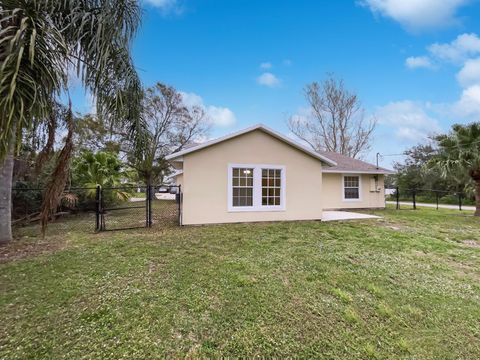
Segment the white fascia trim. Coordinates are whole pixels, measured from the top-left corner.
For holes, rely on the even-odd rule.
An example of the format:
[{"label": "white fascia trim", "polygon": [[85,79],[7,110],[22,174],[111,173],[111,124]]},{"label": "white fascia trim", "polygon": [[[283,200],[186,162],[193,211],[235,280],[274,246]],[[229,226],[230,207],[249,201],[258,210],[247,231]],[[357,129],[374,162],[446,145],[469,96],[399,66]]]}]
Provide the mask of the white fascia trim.
[{"label": "white fascia trim", "polygon": [[217,138],[187,149],[171,154],[165,157],[166,160],[173,160],[177,161],[176,158],[184,155],[210,146],[227,140],[247,133],[258,129],[262,130],[267,133],[310,155],[322,161],[331,166],[335,166],[338,164],[336,162],[318,153],[272,129],[262,124],[258,124],[251,127]]},{"label": "white fascia trim", "polygon": [[386,170],[363,171],[351,170],[350,171],[344,170],[334,170],[322,169],[322,172],[326,173],[330,173],[349,174],[360,174],[358,175],[365,174],[373,175],[377,174],[382,175],[386,175],[395,174],[395,172]]},{"label": "white fascia trim", "polygon": [[[358,174],[344,173],[342,176],[342,201],[345,202],[361,202],[362,200],[362,177]],[[357,199],[346,199],[345,196],[345,177],[348,176],[357,176],[359,180],[359,198]]]},{"label": "white fascia trim", "polygon": [[[282,165],[266,164],[230,164],[229,162],[228,167],[227,196],[228,196],[227,205],[228,212],[246,212],[285,211],[286,207],[286,166]],[[233,205],[232,172],[233,168],[254,168],[253,181],[253,206],[235,207]],[[264,169],[277,169],[281,170],[281,190],[280,205],[276,206],[266,206],[261,204],[262,200],[262,177],[261,170]]]},{"label": "white fascia trim", "polygon": [[183,170],[179,170],[177,171],[172,174],[166,177],[169,178],[174,178],[182,174],[183,174]]}]

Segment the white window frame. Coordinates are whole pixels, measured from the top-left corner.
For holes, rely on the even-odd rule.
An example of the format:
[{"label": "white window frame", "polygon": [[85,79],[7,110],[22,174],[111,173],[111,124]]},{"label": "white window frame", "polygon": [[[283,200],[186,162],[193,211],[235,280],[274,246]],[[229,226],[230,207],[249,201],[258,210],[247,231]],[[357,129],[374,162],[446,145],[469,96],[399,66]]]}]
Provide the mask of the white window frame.
[{"label": "white window frame", "polygon": [[[275,211],[285,211],[286,207],[286,166],[282,165],[268,164],[241,164],[233,163],[228,165],[228,169],[227,194],[228,198],[227,202],[228,212],[252,212]],[[253,168],[253,197],[252,206],[233,206],[232,168]],[[280,201],[280,205],[262,205],[262,169],[281,170],[281,182]]]},{"label": "white window frame", "polygon": [[[359,174],[342,174],[342,198],[344,202],[358,202],[362,201],[362,176]],[[359,193],[358,191],[359,197],[356,199],[345,198],[345,177],[358,177],[359,181]]]}]

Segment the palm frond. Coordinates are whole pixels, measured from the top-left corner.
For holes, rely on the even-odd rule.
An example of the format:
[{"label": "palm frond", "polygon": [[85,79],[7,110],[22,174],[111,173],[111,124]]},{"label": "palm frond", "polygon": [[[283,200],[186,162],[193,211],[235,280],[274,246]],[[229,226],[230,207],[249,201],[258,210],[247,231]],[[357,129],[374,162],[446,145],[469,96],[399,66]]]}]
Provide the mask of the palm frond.
[{"label": "palm frond", "polygon": [[[49,117],[49,101],[67,87],[68,68],[72,63],[76,68],[83,83],[97,98],[98,112],[104,115],[113,122],[138,122],[137,118],[140,113],[141,93],[141,86],[129,54],[129,45],[140,23],[140,8],[136,0],[47,0],[23,1],[3,0],[0,11],[0,160],[4,157],[11,142],[18,142],[22,129],[30,127],[33,117]],[[138,124],[133,124],[134,129],[138,128]]]},{"label": "palm frond", "polygon": [[10,143],[15,142],[19,144],[17,140],[23,129],[31,125],[33,117],[47,117],[50,109],[49,104],[53,96],[59,93],[66,85],[66,64],[65,59],[68,52],[67,46],[61,33],[51,23],[42,10],[42,1],[28,1],[22,2],[22,8],[8,8],[9,1],[0,10],[0,125],[0,159],[6,155]]},{"label": "palm frond", "polygon": [[61,198],[61,203],[67,207],[72,209],[76,207],[78,200],[79,199],[77,194],[71,193],[64,193]]}]

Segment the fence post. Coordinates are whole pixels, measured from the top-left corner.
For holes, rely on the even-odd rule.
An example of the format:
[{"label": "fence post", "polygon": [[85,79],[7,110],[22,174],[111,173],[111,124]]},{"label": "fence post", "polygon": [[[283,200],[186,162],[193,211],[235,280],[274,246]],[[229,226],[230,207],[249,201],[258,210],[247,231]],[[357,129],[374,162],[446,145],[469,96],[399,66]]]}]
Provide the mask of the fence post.
[{"label": "fence post", "polygon": [[416,210],[416,191],[414,188],[412,193],[413,197],[413,209]]},{"label": "fence post", "polygon": [[439,195],[438,191],[435,191],[436,197],[436,210],[440,209],[439,208]]},{"label": "fence post", "polygon": [[97,232],[101,230],[100,220],[101,202],[101,189],[100,185],[97,185],[96,190],[96,216],[95,231]]},{"label": "fence post", "polygon": [[149,187],[147,183],[145,190],[145,202],[146,200],[145,209],[146,209],[145,216],[145,227],[148,227],[148,215],[149,209],[148,211],[149,202],[149,198],[150,196],[149,191]]},{"label": "fence post", "polygon": [[147,183],[146,188],[146,204],[145,223],[145,227],[150,227],[150,215],[151,197],[151,188],[150,183]]},{"label": "fence post", "polygon": [[182,209],[181,205],[182,201],[182,198],[181,185],[178,185],[178,222],[181,227],[182,223],[182,215],[181,213]]},{"label": "fence post", "polygon": [[459,204],[459,211],[462,211],[462,193],[459,192],[458,194]]},{"label": "fence post", "polygon": [[399,196],[400,198],[399,193],[399,188],[397,185],[396,190],[396,209],[398,210],[400,209]]},{"label": "fence post", "polygon": [[153,214],[152,205],[152,197],[156,196],[155,195],[155,191],[153,186],[152,188],[152,185],[149,185],[149,191],[148,210],[148,227],[151,227],[152,225],[152,212]]}]

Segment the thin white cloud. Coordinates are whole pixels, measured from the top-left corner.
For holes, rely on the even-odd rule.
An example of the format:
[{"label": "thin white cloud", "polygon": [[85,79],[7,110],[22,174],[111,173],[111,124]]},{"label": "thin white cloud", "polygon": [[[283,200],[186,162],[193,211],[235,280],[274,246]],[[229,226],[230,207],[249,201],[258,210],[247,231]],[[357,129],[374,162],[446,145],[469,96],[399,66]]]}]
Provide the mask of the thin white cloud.
[{"label": "thin white cloud", "polygon": [[464,89],[460,98],[457,102],[452,105],[450,110],[454,117],[455,116],[472,119],[477,119],[480,115],[480,85],[473,85],[465,89]]},{"label": "thin white cloud", "polygon": [[296,113],[291,116],[290,118],[293,122],[300,123],[307,123],[311,118],[312,114],[312,110],[308,107],[299,107]]},{"label": "thin white cloud", "polygon": [[183,11],[183,7],[180,5],[179,0],[143,0],[143,3],[151,6],[161,10],[164,13],[174,13],[181,14]]},{"label": "thin white cloud", "polygon": [[288,59],[284,59],[286,60],[282,60],[284,61],[282,62],[284,66],[291,66],[293,64],[292,60]]},{"label": "thin white cloud", "polygon": [[176,5],[177,0],[142,0],[146,3],[159,8],[168,8]]},{"label": "thin white cloud", "polygon": [[224,107],[208,106],[207,111],[209,115],[213,121],[214,124],[219,126],[222,127],[229,127],[235,124],[236,120],[236,118],[233,112],[229,109]]},{"label": "thin white cloud", "polygon": [[[463,119],[468,121],[480,118],[480,38],[477,34],[471,33],[465,33],[458,36],[452,41],[448,43],[436,43],[427,47],[430,56],[413,57],[408,59],[428,58],[436,64],[449,64],[459,68],[456,78],[457,81],[462,88],[462,91],[458,100],[450,103],[439,103],[432,105],[436,110],[439,115],[448,118]],[[410,66],[415,62],[410,59]],[[417,61],[417,66],[421,63]]]},{"label": "thin white cloud", "polygon": [[272,64],[269,62],[264,62],[260,64],[260,68],[266,70],[270,69],[272,68]]},{"label": "thin white cloud", "polygon": [[412,68],[417,67],[424,67],[438,63],[450,63],[456,65],[462,65],[467,61],[472,58],[480,55],[480,37],[474,33],[465,33],[459,35],[452,41],[448,43],[436,43],[429,45],[426,49],[429,55],[417,56],[413,56],[406,59],[406,65]]},{"label": "thin white cloud", "polygon": [[273,74],[269,72],[264,72],[264,73],[260,75],[257,79],[257,83],[264,86],[271,87],[275,87],[280,85],[281,81],[279,78],[278,78]]},{"label": "thin white cloud", "polygon": [[420,56],[418,57],[408,57],[405,62],[406,66],[411,69],[424,68],[430,69],[434,68],[434,66],[430,58],[426,56]]},{"label": "thin white cloud", "polygon": [[202,108],[206,113],[210,122],[215,126],[224,127],[230,127],[236,123],[236,117],[234,113],[229,108],[210,105],[205,105],[202,97],[194,93],[180,92],[182,96],[184,103],[188,106],[197,106]]},{"label": "thin white cloud", "polygon": [[429,136],[442,131],[438,121],[428,114],[428,105],[408,100],[404,101],[392,102],[384,106],[377,109],[375,115],[381,125],[391,127],[396,137],[403,142],[411,144],[426,140]]},{"label": "thin white cloud", "polygon": [[465,33],[458,36],[456,39],[449,43],[434,43],[427,48],[431,55],[441,60],[456,63],[461,63],[470,57],[480,54],[480,39],[475,33]]},{"label": "thin white cloud", "polygon": [[475,84],[480,84],[480,58],[473,59],[467,60],[457,75],[457,79],[462,87],[468,87]]},{"label": "thin white cloud", "polygon": [[375,14],[391,18],[399,23],[407,29],[415,31],[425,29],[442,27],[451,25],[459,22],[456,16],[457,10],[462,6],[470,2],[470,0],[360,0],[359,3],[368,8]]}]

